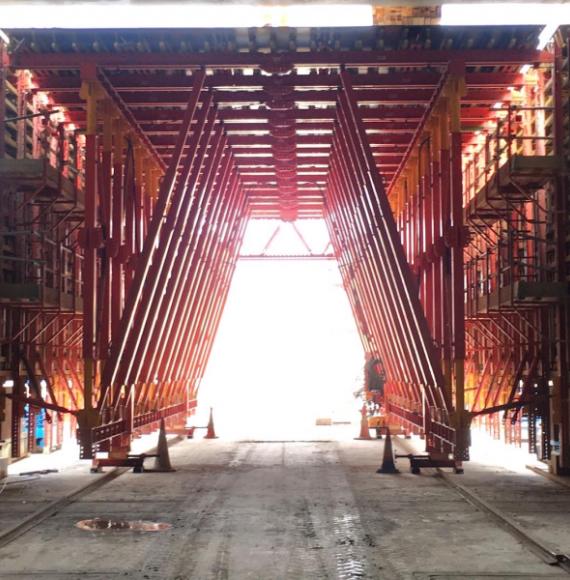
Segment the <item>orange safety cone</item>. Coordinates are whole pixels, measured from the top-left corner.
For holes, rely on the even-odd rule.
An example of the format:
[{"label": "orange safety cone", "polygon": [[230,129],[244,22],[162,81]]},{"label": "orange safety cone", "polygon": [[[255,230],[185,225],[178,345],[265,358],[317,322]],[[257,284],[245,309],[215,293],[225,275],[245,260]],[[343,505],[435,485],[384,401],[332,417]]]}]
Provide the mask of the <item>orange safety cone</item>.
[{"label": "orange safety cone", "polygon": [[176,470],[172,468],[170,460],[165,427],[165,422],[162,417],[160,424],[159,436],[157,448],[157,452],[153,469],[149,471],[160,472],[172,472]]},{"label": "orange safety cone", "polygon": [[381,467],[377,471],[377,473],[386,474],[395,474],[400,473],[395,464],[391,438],[390,429],[386,427],[386,437],[384,447],[383,459]]},{"label": "orange safety cone", "polygon": [[370,436],[366,405],[363,405],[361,412],[360,433],[359,437],[354,438],[357,440],[372,440],[372,437]]},{"label": "orange safety cone", "polygon": [[215,432],[213,416],[213,409],[211,406],[210,411],[209,419],[207,427],[207,432],[205,436],[205,439],[216,439],[217,437]]}]

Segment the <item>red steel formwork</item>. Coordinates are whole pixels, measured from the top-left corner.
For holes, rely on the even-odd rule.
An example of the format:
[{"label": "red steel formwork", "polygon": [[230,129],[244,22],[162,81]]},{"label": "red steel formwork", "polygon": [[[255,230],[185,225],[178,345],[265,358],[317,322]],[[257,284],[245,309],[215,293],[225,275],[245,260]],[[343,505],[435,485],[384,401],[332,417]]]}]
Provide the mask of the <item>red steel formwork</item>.
[{"label": "red steel formwork", "polygon": [[[192,410],[227,295],[248,218],[325,219],[366,354],[382,360],[387,376],[384,405],[392,421],[423,435],[432,458],[467,460],[471,421],[479,421],[513,439],[525,419],[545,441],[556,440],[556,466],[568,467],[568,417],[553,410],[567,400],[564,216],[567,192],[559,170],[564,154],[563,72],[565,43],[560,40],[555,51],[535,51],[539,27],[450,28],[425,26],[327,29],[231,29],[147,31],[11,31],[17,50],[2,60],[6,86],[15,87],[18,115],[0,117],[3,135],[0,178],[23,196],[18,210],[52,217],[54,207],[65,214],[53,225],[55,247],[75,250],[70,312],[55,304],[52,316],[44,298],[23,305],[5,298],[6,375],[14,378],[13,402],[21,410],[26,403],[77,416],[83,457],[101,449],[124,456],[132,436],[166,417],[171,427],[180,426]],[[24,186],[24,161],[40,159],[74,185],[75,203],[61,194],[63,182],[52,184],[54,206],[45,206],[45,185]],[[26,153],[26,131],[35,118],[50,130],[55,159],[39,149]],[[27,392],[26,377],[33,382],[49,378],[50,393]],[[482,280],[482,259],[491,279],[506,257],[510,270],[492,282]],[[38,332],[53,334],[61,343],[38,346]],[[525,246],[524,268],[512,257],[515,244]],[[45,252],[43,239],[17,251]],[[544,348],[549,337],[558,346],[554,360]],[[543,386],[553,382],[556,404]]]}]

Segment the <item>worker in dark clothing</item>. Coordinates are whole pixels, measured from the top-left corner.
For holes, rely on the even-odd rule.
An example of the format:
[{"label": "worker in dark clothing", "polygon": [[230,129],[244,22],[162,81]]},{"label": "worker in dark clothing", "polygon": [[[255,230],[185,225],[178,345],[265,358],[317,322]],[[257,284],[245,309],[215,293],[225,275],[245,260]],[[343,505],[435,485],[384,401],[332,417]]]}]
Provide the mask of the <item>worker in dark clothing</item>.
[{"label": "worker in dark clothing", "polygon": [[380,358],[369,356],[366,361],[364,369],[365,381],[365,389],[368,391],[378,393],[383,397],[384,386],[386,379],[385,373],[382,361]]}]

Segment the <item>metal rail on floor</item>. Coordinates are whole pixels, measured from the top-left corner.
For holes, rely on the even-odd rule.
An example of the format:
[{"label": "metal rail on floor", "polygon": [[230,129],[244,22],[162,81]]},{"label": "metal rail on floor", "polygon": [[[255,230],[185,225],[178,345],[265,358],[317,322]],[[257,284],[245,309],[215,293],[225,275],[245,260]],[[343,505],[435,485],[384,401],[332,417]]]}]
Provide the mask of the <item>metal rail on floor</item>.
[{"label": "metal rail on floor", "polygon": [[566,488],[570,488],[570,481],[567,481],[560,477],[547,471],[537,467],[529,465],[524,466],[531,471],[561,486]]},{"label": "metal rail on floor", "polygon": [[[84,485],[77,488],[68,494],[51,502],[46,506],[37,510],[0,534],[0,548],[2,548],[15,540],[50,517],[61,511],[66,507],[81,498],[95,491],[124,474],[131,470],[127,467],[117,467],[99,476],[95,481],[91,481]],[[168,445],[170,446],[185,440],[180,435],[168,441]],[[153,452],[155,447],[148,452]]]},{"label": "metal rail on floor", "polygon": [[46,506],[34,512],[16,524],[0,534],[0,548],[6,546],[48,518],[56,514],[69,505],[73,503],[82,497],[95,491],[107,483],[115,479],[130,470],[127,468],[116,468],[104,474],[96,480],[78,488],[66,495],[51,502]]},{"label": "metal rail on floor", "polygon": [[[446,473],[440,468],[434,468],[438,478],[442,480],[444,484],[455,491],[464,499],[475,507],[489,516],[502,528],[509,533],[519,541],[530,551],[547,564],[551,566],[556,566],[570,575],[570,557],[566,554],[560,553],[525,530],[509,516],[493,506],[478,494],[464,485],[458,482],[450,475]],[[406,447],[408,451],[413,452],[402,439],[397,441],[402,447]]]},{"label": "metal rail on floor", "polygon": [[567,555],[558,552],[533,536],[526,531],[510,517],[491,505],[476,493],[457,482],[449,475],[445,473],[440,469],[436,468],[439,477],[443,480],[446,485],[454,490],[470,503],[488,515],[493,519],[504,529],[525,545],[528,549],[549,565],[559,567],[570,575],[570,559]]}]

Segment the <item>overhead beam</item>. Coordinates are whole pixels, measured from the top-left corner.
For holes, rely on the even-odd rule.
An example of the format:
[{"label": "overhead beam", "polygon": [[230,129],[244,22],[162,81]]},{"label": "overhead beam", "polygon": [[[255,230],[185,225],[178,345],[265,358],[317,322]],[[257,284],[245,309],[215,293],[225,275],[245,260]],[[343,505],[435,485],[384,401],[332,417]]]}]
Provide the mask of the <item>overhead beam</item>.
[{"label": "overhead beam", "polygon": [[355,51],[313,51],[289,53],[285,55],[254,52],[160,53],[153,52],[145,53],[41,53],[21,52],[11,55],[10,64],[15,69],[78,69],[85,64],[122,69],[189,68],[207,66],[211,68],[245,67],[269,70],[300,66],[305,67],[332,67],[337,69],[341,65],[348,67],[403,66],[420,67],[428,65],[444,65],[459,58],[467,65],[485,66],[551,63],[553,59],[552,55],[545,51],[522,49],[427,50],[423,51],[406,49],[400,50]]},{"label": "overhead beam", "polygon": [[[336,72],[312,72],[308,74],[292,74],[280,77],[268,77],[260,74],[250,75],[217,72],[207,77],[204,87],[217,89],[254,88],[260,90],[275,87],[287,87],[319,90],[336,88],[341,80]],[[438,85],[442,72],[406,71],[358,74],[354,76],[354,85],[358,90],[367,89],[411,89],[434,88]],[[192,86],[192,77],[185,74],[167,74],[161,71],[150,74],[108,74],[108,79],[117,90],[123,92],[190,91]],[[506,86],[521,86],[525,78],[520,72],[477,72],[466,74],[466,84],[473,88],[498,88]],[[80,89],[80,77],[68,76],[50,75],[41,78],[42,91],[73,92]]]},{"label": "overhead beam", "polygon": [[[424,105],[430,99],[434,89],[408,89],[400,86],[398,90],[386,89],[365,89],[355,91],[355,97],[360,104]],[[153,92],[139,91],[137,92],[122,92],[118,93],[125,104],[131,107],[183,107],[186,102],[187,92],[171,91],[157,91]],[[275,101],[277,110],[286,104],[279,98],[275,99],[272,95],[265,91],[223,91],[215,88],[216,100],[221,106],[227,105],[265,104],[271,109]],[[300,90],[292,93],[287,99],[287,103],[305,103],[328,104],[332,107],[336,101],[336,90]],[[494,103],[501,99],[505,92],[504,88],[469,89],[462,99],[462,103],[469,104]],[[77,94],[66,92],[52,92],[55,101],[64,106],[77,106],[81,104]]]},{"label": "overhead beam", "polygon": [[[296,124],[296,130],[331,130],[336,115],[335,106],[324,108],[302,108],[296,107],[286,112],[277,112],[262,108],[256,110],[226,108],[219,111],[218,116],[225,124],[229,135],[234,130],[269,130],[268,119],[275,117],[284,122],[293,119]],[[367,130],[384,130],[414,132],[417,122],[422,118],[425,111],[425,105],[404,106],[400,105],[381,105],[374,107],[360,104],[359,109],[363,121]],[[178,123],[182,121],[184,110],[179,108],[159,109],[142,108],[132,110],[133,117],[146,129],[148,125],[160,126],[166,123]],[[461,110],[461,121],[469,123],[476,123],[488,120],[490,112],[489,106],[463,106]],[[68,113],[71,121],[81,125],[85,123],[85,110],[73,110]],[[77,103],[78,109],[83,109],[84,103]]]}]

